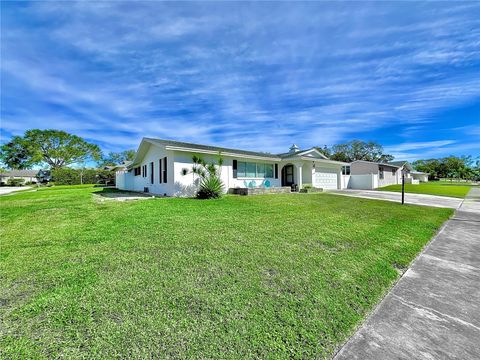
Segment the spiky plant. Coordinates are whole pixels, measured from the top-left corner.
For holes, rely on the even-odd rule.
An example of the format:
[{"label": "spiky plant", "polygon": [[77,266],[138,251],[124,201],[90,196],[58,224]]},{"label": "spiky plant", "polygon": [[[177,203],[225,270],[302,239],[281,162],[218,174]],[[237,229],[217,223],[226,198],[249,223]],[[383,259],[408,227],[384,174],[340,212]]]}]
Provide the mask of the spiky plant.
[{"label": "spiky plant", "polygon": [[200,182],[196,195],[197,198],[202,199],[220,198],[223,193],[224,184],[220,177],[220,170],[224,160],[219,155],[217,163],[208,163],[201,158],[195,155],[192,158],[193,164],[191,169],[186,168],[182,169],[182,176],[191,173],[195,179],[195,175],[199,176]]}]

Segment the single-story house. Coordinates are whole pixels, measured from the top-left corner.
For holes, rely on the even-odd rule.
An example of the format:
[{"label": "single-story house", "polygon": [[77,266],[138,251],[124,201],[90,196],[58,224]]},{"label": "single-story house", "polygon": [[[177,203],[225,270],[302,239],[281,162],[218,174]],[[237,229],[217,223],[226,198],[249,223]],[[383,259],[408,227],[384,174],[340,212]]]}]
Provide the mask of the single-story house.
[{"label": "single-story house", "polygon": [[199,156],[208,163],[217,163],[219,156],[224,160],[219,170],[226,192],[231,189],[248,188],[259,188],[288,187],[295,191],[307,184],[324,189],[342,189],[342,167],[349,164],[331,160],[314,148],[300,150],[295,144],[291,147],[289,152],[278,154],[250,151],[151,138],[143,138],[136,153],[135,159],[128,165],[127,169],[116,173],[116,180],[117,188],[125,190],[138,191],[170,196],[192,196],[196,191],[199,180],[197,175],[191,174],[184,175],[184,169],[191,169],[193,164],[193,155]]},{"label": "single-story house", "polygon": [[11,170],[0,174],[0,184],[6,186],[8,179],[22,179],[24,183],[32,183],[37,184],[35,183],[43,182],[45,176],[49,176],[48,172],[43,170]]},{"label": "single-story house", "polygon": [[429,174],[424,172],[415,171],[411,171],[410,174],[412,178],[421,182],[428,182],[428,178]]},{"label": "single-story house", "polygon": [[405,161],[398,161],[386,163],[365,161],[363,160],[358,160],[350,163],[350,171],[351,177],[348,188],[365,189],[371,189],[390,185],[399,184],[401,183],[402,175],[403,170],[405,174],[405,181],[410,184],[412,181],[410,173],[412,169],[409,163]]}]

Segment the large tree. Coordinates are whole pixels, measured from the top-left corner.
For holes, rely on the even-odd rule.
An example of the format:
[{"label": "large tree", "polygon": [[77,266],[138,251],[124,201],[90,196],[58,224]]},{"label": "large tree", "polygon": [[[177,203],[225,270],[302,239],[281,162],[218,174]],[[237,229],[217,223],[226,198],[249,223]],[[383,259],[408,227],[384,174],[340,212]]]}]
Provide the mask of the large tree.
[{"label": "large tree", "polygon": [[105,156],[103,156],[99,164],[102,166],[111,166],[121,164],[127,161],[133,161],[135,156],[136,152],[134,149],[130,149],[120,152],[110,152]]},{"label": "large tree", "polygon": [[98,161],[101,157],[101,151],[98,145],[87,142],[81,137],[57,130],[45,130],[33,129],[25,132],[24,136],[15,136],[7,143],[1,146],[0,151],[0,158],[4,164],[10,168],[19,169],[26,169],[39,164],[47,164],[53,169],[59,168],[77,163],[82,163],[89,160]]},{"label": "large tree", "polygon": [[381,145],[377,143],[372,141],[366,142],[358,140],[354,140],[343,144],[338,144],[333,146],[331,150],[330,149],[331,154],[330,158],[333,160],[348,162],[359,160],[371,161],[376,162],[387,162],[393,160],[393,156],[384,153]]}]

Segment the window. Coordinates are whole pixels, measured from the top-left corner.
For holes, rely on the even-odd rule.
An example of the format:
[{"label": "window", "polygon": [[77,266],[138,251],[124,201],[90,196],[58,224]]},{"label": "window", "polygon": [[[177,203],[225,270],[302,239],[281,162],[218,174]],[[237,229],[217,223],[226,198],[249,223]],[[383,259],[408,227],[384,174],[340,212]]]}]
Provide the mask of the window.
[{"label": "window", "polygon": [[[248,162],[243,162],[234,160],[234,164],[233,169],[234,173],[234,177],[264,178],[273,178],[274,174],[274,164],[256,163]],[[278,174],[278,165],[275,166],[276,174]]]},{"label": "window", "polygon": [[140,167],[136,167],[135,169],[134,167],[134,176],[139,176],[141,173],[141,169]]},{"label": "window", "polygon": [[152,161],[150,164],[150,183],[153,184],[154,182],[154,164]]},{"label": "window", "polygon": [[342,166],[342,175],[349,175],[351,174],[351,170],[350,166]]},{"label": "window", "polygon": [[384,179],[384,170],[383,166],[380,166],[379,169],[379,179]]},{"label": "window", "polygon": [[254,163],[248,163],[247,161],[246,166],[246,177],[256,177],[256,164]]},{"label": "window", "polygon": [[259,164],[261,163],[257,164],[256,165],[256,176],[259,177],[264,178],[265,176],[265,164]]},{"label": "window", "polygon": [[396,169],[394,168],[392,168],[392,175],[395,176],[396,174]]},{"label": "window", "polygon": [[268,178],[273,178],[274,175],[273,172],[274,167],[273,164],[265,164],[265,177]]},{"label": "window", "polygon": [[275,164],[275,179],[278,179],[278,164]]},{"label": "window", "polygon": [[246,162],[238,162],[237,165],[237,176],[240,177],[246,177]]}]

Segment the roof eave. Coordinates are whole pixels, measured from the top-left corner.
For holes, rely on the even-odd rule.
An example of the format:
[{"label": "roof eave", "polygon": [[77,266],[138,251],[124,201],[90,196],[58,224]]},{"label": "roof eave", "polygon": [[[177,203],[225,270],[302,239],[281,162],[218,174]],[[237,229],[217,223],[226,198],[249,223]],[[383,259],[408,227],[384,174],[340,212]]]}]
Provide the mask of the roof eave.
[{"label": "roof eave", "polygon": [[207,154],[227,156],[243,158],[247,158],[261,160],[275,161],[279,161],[282,159],[278,157],[272,157],[256,155],[243,154],[239,153],[224,151],[218,150],[220,151],[194,148],[182,147],[168,145],[164,147],[168,150],[196,153]]}]

